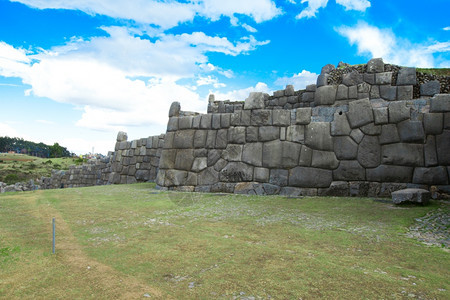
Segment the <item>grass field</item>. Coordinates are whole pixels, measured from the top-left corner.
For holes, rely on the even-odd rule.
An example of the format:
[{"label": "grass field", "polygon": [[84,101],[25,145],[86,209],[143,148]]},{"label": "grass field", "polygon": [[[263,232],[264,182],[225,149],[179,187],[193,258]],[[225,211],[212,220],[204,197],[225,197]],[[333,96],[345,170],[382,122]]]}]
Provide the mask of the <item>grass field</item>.
[{"label": "grass field", "polygon": [[[154,184],[136,184],[2,194],[0,198],[0,298],[5,299],[130,299],[150,297],[154,299],[403,299],[450,299],[450,262],[448,249],[425,245],[406,237],[407,228],[420,217],[444,204],[436,202],[427,207],[413,206],[396,207],[389,203],[360,198],[309,197],[301,198],[243,196],[238,195],[161,192],[153,189]],[[51,254],[51,218],[56,217],[56,255]]]},{"label": "grass field", "polygon": [[19,154],[12,154],[0,153],[0,182],[4,182],[8,184],[12,184],[16,182],[27,181],[31,179],[35,180],[43,176],[50,177],[52,169],[68,170],[69,166],[78,163],[77,158],[41,158]]}]

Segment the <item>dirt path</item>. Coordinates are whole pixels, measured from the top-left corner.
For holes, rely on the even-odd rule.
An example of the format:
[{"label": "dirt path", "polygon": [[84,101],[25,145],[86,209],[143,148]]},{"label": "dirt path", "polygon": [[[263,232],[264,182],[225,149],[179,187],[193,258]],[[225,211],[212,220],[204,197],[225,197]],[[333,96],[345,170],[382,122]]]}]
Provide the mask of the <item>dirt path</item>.
[{"label": "dirt path", "polygon": [[55,217],[57,228],[57,252],[56,250],[57,259],[70,267],[98,289],[105,292],[99,298],[105,297],[113,299],[135,299],[149,297],[153,299],[171,299],[154,287],[149,286],[133,277],[119,272],[107,265],[101,263],[87,256],[84,252],[70,228],[59,212],[48,204],[36,205],[37,197],[31,197],[27,200],[30,207],[37,206],[36,213],[38,218],[46,222]]}]

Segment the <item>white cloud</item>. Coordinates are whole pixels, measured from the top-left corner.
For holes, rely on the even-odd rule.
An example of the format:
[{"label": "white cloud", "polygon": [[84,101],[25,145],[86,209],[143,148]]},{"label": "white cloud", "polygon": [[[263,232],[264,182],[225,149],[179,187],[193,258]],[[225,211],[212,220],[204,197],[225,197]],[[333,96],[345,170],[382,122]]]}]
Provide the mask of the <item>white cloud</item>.
[{"label": "white cloud", "polygon": [[122,19],[133,20],[138,23],[145,24],[153,24],[165,29],[174,27],[179,24],[193,20],[196,16],[200,16],[215,21],[219,19],[223,16],[232,17],[236,14],[246,15],[252,18],[257,23],[267,21],[281,14],[281,11],[272,0],[248,0],[244,1],[238,0],[209,0],[187,1],[180,2],[176,1],[136,0],[130,0],[126,1],[118,0],[10,0],[15,2],[19,2],[35,8],[44,9],[64,9],[79,10],[92,15],[99,14]]},{"label": "white cloud", "polygon": [[304,70],[303,71],[297,74],[295,74],[291,77],[284,77],[278,78],[275,82],[275,84],[280,86],[293,85],[296,91],[297,90],[304,89],[307,85],[314,84],[316,83],[318,74],[312,73],[308,71]]},{"label": "white cloud", "polygon": [[243,25],[242,23],[242,27],[248,31],[248,32],[252,32],[253,33],[258,32],[256,31],[258,30],[253,27],[249,25],[244,23]]},{"label": "white cloud", "polygon": [[213,85],[214,88],[218,88],[225,87],[226,85],[222,83],[219,82],[218,79],[213,77],[209,75],[210,76],[202,77],[204,76],[199,76],[199,78],[196,82],[198,86],[211,85]]},{"label": "white cloud", "polygon": [[0,136],[2,137],[6,136],[11,137],[20,137],[20,136],[16,130],[12,127],[9,124],[0,122]]},{"label": "white cloud", "polygon": [[217,91],[211,91],[211,93],[215,95],[215,99],[218,100],[242,101],[243,101],[249,96],[250,92],[262,92],[270,94],[271,90],[268,88],[267,84],[260,82],[258,82],[255,86],[237,90],[233,90],[226,93],[222,93]]},{"label": "white cloud", "polygon": [[53,125],[56,123],[51,121],[46,120],[38,119],[40,120],[36,120],[36,122],[41,124],[48,125]]},{"label": "white cloud", "polygon": [[353,27],[342,26],[336,29],[338,33],[347,38],[351,45],[356,45],[358,54],[364,56],[371,58],[376,57],[381,57],[387,62],[399,65],[423,67],[447,67],[449,62],[441,58],[434,57],[436,53],[450,52],[450,42],[432,42],[421,44],[414,44],[405,39],[399,38],[393,33],[391,29],[383,29],[363,23],[360,23]]},{"label": "white cloud", "polygon": [[345,7],[345,10],[354,10],[363,12],[372,5],[371,4],[368,0],[336,0],[336,3],[341,5]]},{"label": "white cloud", "polygon": [[443,30],[448,31],[450,31],[450,26],[446,27],[444,27]]},{"label": "white cloud", "polygon": [[308,19],[316,16],[316,14],[320,8],[323,8],[327,6],[328,0],[302,0],[301,3],[305,3],[305,1],[308,5],[301,13],[296,16],[297,19],[308,18]]}]

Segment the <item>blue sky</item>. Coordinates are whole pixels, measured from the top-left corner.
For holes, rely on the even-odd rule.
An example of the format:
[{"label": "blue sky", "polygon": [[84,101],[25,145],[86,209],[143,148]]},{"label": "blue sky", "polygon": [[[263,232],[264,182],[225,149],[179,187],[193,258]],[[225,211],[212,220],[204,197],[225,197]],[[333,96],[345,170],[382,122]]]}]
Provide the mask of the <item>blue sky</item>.
[{"label": "blue sky", "polygon": [[127,0],[0,0],[0,136],[8,135],[51,144],[57,142],[78,154],[94,151],[106,154],[107,150],[113,150],[116,135],[119,130],[127,131],[130,140],[166,132],[168,109],[172,101],[180,101],[183,110],[205,112],[209,93],[214,93],[218,100],[244,100],[251,91],[272,92],[292,83],[297,90],[315,82],[322,66],[329,63],[336,65],[341,61],[353,64],[366,63],[371,57],[383,57],[385,62],[408,66],[435,67],[450,67],[450,2],[446,0],[412,1],[340,0],[187,0],[181,1]]}]

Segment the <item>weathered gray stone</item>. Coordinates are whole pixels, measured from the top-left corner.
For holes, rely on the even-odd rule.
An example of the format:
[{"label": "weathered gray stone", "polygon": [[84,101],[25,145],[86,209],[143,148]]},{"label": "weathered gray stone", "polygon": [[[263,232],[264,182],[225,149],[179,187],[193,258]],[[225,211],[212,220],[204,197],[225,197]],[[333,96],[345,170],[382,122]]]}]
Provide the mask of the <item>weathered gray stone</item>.
[{"label": "weathered gray stone", "polygon": [[450,94],[438,94],[431,98],[430,103],[430,112],[449,112],[450,110]]},{"label": "weathered gray stone", "polygon": [[377,99],[381,97],[380,90],[379,86],[375,85],[373,85],[370,90],[369,97],[371,99]]},{"label": "weathered gray stone", "polygon": [[361,181],[365,180],[365,169],[355,160],[342,160],[344,161],[340,161],[338,168],[333,171],[333,178],[334,180],[357,181]]},{"label": "weathered gray stone", "polygon": [[165,186],[176,186],[185,185],[185,182],[187,178],[188,172],[178,170],[170,169],[165,171]]},{"label": "weathered gray stone", "polygon": [[431,196],[430,192],[423,189],[410,188],[401,190],[393,192],[392,193],[392,200],[394,204],[413,203],[424,204],[428,204]]},{"label": "weathered gray stone", "polygon": [[362,93],[358,92],[358,94],[357,98],[360,99],[365,99],[365,98],[369,99],[370,95],[369,93]]},{"label": "weathered gray stone", "polygon": [[381,159],[380,155],[381,151],[380,146],[378,141],[378,137],[365,135],[358,147],[358,153],[357,157],[358,161],[363,167],[370,168],[377,167],[380,163]]},{"label": "weathered gray stone", "polygon": [[202,115],[200,123],[200,128],[203,129],[211,129],[212,125],[212,115],[210,114],[205,114],[207,115]]},{"label": "weathered gray stone", "polygon": [[272,124],[276,126],[288,126],[290,125],[291,115],[290,111],[288,110],[273,110],[273,117]]},{"label": "weathered gray stone", "polygon": [[353,129],[350,134],[350,136],[358,145],[361,142],[364,136],[363,132],[359,129]]},{"label": "weathered gray stone", "polygon": [[402,121],[410,118],[410,114],[411,108],[407,107],[405,102],[393,102],[389,104],[389,109],[388,107],[389,113],[389,122],[392,123],[398,123]]},{"label": "weathered gray stone", "polygon": [[263,165],[264,167],[273,168],[278,167],[281,165],[282,153],[282,145],[283,144],[278,141],[270,141],[272,142],[267,142],[263,144]]},{"label": "weathered gray stone", "polygon": [[392,72],[381,72],[375,74],[375,83],[378,85],[390,85],[392,81]]},{"label": "weathered gray stone", "polygon": [[251,111],[249,110],[243,110],[241,114],[241,117],[240,124],[244,126],[250,126],[251,124]]},{"label": "weathered gray stone", "polygon": [[254,170],[254,180],[258,182],[268,182],[270,173],[269,169],[265,168],[255,167]]},{"label": "weathered gray stone", "polygon": [[276,185],[270,184],[265,183],[264,185],[263,183],[263,188],[265,192],[266,195],[275,195],[279,194],[281,188],[280,187]]},{"label": "weathered gray stone", "polygon": [[269,183],[279,186],[287,186],[288,182],[288,170],[282,169],[271,169],[270,172]]},{"label": "weathered gray stone", "polygon": [[304,92],[302,95],[302,102],[313,102],[315,97],[315,92]]},{"label": "weathered gray stone", "polygon": [[360,129],[364,134],[369,135],[380,135],[381,133],[381,125],[375,125],[374,123],[370,123],[360,127]]},{"label": "weathered gray stone", "polygon": [[258,140],[258,127],[247,127],[246,130],[246,141],[249,142],[257,142]]},{"label": "weathered gray stone", "polygon": [[342,84],[340,84],[337,89],[336,100],[347,100],[348,98],[348,87]]},{"label": "weathered gray stone", "polygon": [[223,151],[222,156],[225,160],[230,161],[241,161],[242,159],[243,145],[233,144],[228,144],[225,150]]},{"label": "weathered gray stone", "polygon": [[400,141],[400,138],[395,124],[385,124],[387,125],[382,125],[381,130],[381,134],[379,137],[379,142],[381,145],[386,144],[392,143],[396,143]]},{"label": "weathered gray stone", "polygon": [[375,108],[373,109],[374,119],[374,123],[377,125],[383,124],[387,124],[388,122],[388,108],[386,107],[382,107],[380,108]]},{"label": "weathered gray stone", "polygon": [[263,110],[257,109],[259,110],[253,110],[251,113],[251,125],[254,126],[263,126],[272,125],[272,111],[270,110]]},{"label": "weathered gray stone", "polygon": [[405,86],[398,86],[397,89],[397,100],[409,100],[413,99],[413,87],[412,85],[409,85]]},{"label": "weathered gray stone", "polygon": [[415,85],[417,83],[416,76],[416,68],[408,67],[403,67],[399,70],[397,80],[397,86],[411,85]]},{"label": "weathered gray stone", "polygon": [[300,152],[299,166],[303,166],[307,167],[311,166],[312,160],[312,156],[313,150],[310,148],[306,146],[302,145]]},{"label": "weathered gray stone", "polygon": [[301,167],[295,167],[289,171],[289,186],[310,188],[313,187],[329,187],[332,181],[332,170],[327,170],[315,168]]},{"label": "weathered gray stone", "polygon": [[332,64],[326,64],[328,65],[323,66],[321,70],[321,74],[327,74],[334,70],[335,70],[335,66]]},{"label": "weathered gray stone", "polygon": [[368,83],[364,82],[361,83],[357,85],[357,89],[358,93],[369,93],[370,91],[370,87],[371,87]]},{"label": "weathered gray stone", "polygon": [[413,179],[413,183],[417,184],[436,185],[448,185],[448,176],[447,172],[446,167],[442,166],[436,166],[438,167],[423,168],[419,167],[414,169]]},{"label": "weathered gray stone", "polygon": [[351,130],[346,114],[341,111],[337,111],[334,115],[334,119],[331,123],[331,134],[332,136],[336,136],[349,135],[351,131]]},{"label": "weathered gray stone", "polygon": [[314,102],[316,106],[323,105],[330,105],[334,104],[335,100],[336,100],[337,86],[329,85],[325,86],[322,86],[317,88],[315,95]]},{"label": "weathered gray stone", "polygon": [[363,77],[360,73],[356,71],[353,71],[349,73],[343,75],[343,79],[342,83],[347,86],[355,86],[363,82]]},{"label": "weathered gray stone", "polygon": [[436,149],[436,140],[435,136],[431,135],[430,135],[428,136],[427,137],[426,143],[424,146],[424,162],[426,167],[435,166],[438,164],[437,154]]},{"label": "weathered gray stone", "polygon": [[261,92],[251,92],[248,98],[245,99],[244,109],[246,110],[253,109],[262,109],[265,107],[264,102],[268,96],[268,95]]},{"label": "weathered gray stone", "polygon": [[221,120],[221,114],[213,114],[212,117],[212,129],[217,129],[221,128],[221,123],[220,118]]},{"label": "weathered gray stone", "polygon": [[178,128],[181,129],[191,129],[192,127],[193,117],[191,116],[183,116],[178,118]]},{"label": "weathered gray stone", "polygon": [[228,133],[227,129],[221,129],[217,131],[215,143],[215,148],[219,149],[223,149],[226,148],[227,144],[227,139]]},{"label": "weathered gray stone", "polygon": [[336,157],[340,160],[347,160],[356,159],[357,155],[358,145],[348,136],[340,136],[334,138],[334,151],[336,155]]},{"label": "weathered gray stone", "polygon": [[192,128],[196,129],[200,128],[201,116],[202,115],[197,115],[193,117]]},{"label": "weathered gray stone", "polygon": [[220,123],[221,128],[228,128],[230,127],[230,123],[231,115],[230,113],[225,113],[221,115],[221,125]]},{"label": "weathered gray stone", "polygon": [[305,135],[305,144],[313,149],[329,151],[333,151],[333,142],[332,138],[330,134],[330,123],[324,122],[313,122],[306,126]]},{"label": "weathered gray stone", "polygon": [[397,87],[395,86],[386,85],[382,85],[379,87],[380,93],[380,97],[384,99],[389,101],[393,101],[397,99]]},{"label": "weathered gray stone", "polygon": [[342,181],[333,181],[330,186],[329,188],[319,188],[318,191],[318,196],[349,196],[349,186],[348,182]]},{"label": "weathered gray stone", "polygon": [[397,182],[404,183],[411,182],[412,179],[413,167],[402,166],[388,165],[381,165],[373,169],[366,169],[366,180],[370,181],[383,182]]},{"label": "weathered gray stone", "polygon": [[223,151],[215,149],[213,149],[208,151],[207,162],[208,167],[215,165],[217,162],[221,157],[223,153]]},{"label": "weathered gray stone", "polygon": [[291,197],[308,196],[317,196],[318,193],[317,188],[304,188],[286,187],[282,187],[279,194],[283,196]]},{"label": "weathered gray stone", "polygon": [[424,166],[423,149],[423,145],[418,144],[396,143],[382,146],[382,163],[385,164],[403,165],[408,166]]},{"label": "weathered gray stone", "polygon": [[281,97],[285,96],[285,91],[283,90],[277,90],[279,91],[274,91],[273,96],[278,98]]},{"label": "weathered gray stone", "polygon": [[328,74],[320,74],[317,79],[316,83],[316,87],[319,88],[319,87],[326,86],[328,83],[328,78],[331,76]]},{"label": "weathered gray stone", "polygon": [[438,135],[442,133],[443,129],[444,119],[444,115],[441,113],[425,113],[423,116],[424,127],[426,135],[427,134]]},{"label": "weathered gray stone", "polygon": [[347,115],[351,128],[359,127],[367,124],[373,122],[374,118],[373,117],[372,107],[370,103],[369,99],[364,99],[360,100],[349,102],[349,111]]},{"label": "weathered gray stone", "polygon": [[175,167],[176,169],[190,171],[192,167],[192,165],[194,158],[193,150],[191,149],[183,149],[181,150],[177,150],[176,160],[175,163]]},{"label": "weathered gray stone", "polygon": [[169,117],[179,116],[180,110],[181,110],[181,106],[179,102],[172,102],[172,103],[169,110]]},{"label": "weathered gray stone", "polygon": [[119,133],[117,135],[116,141],[119,142],[127,141],[127,133],[122,131],[119,131]]},{"label": "weathered gray stone", "polygon": [[196,130],[194,136],[194,147],[197,148],[203,148],[206,146],[206,142],[207,132],[206,130]]},{"label": "weathered gray stone", "polygon": [[367,72],[370,73],[377,73],[384,72],[384,63],[382,59],[383,58],[372,58],[367,64]]},{"label": "weathered gray stone", "polygon": [[167,131],[174,131],[178,130],[178,122],[179,118],[177,117],[173,117],[169,118],[169,119],[167,127]]},{"label": "weathered gray stone", "polygon": [[420,85],[420,92],[421,96],[432,96],[440,93],[440,85],[439,81],[435,80],[433,80]]},{"label": "weathered gray stone", "polygon": [[349,99],[356,99],[358,98],[357,87],[356,85],[352,86],[349,86],[348,95],[349,93]]},{"label": "weathered gray stone", "polygon": [[275,126],[262,126],[260,127],[259,128],[259,132],[258,137],[259,135],[259,141],[267,141],[276,140],[280,138],[280,128]]},{"label": "weathered gray stone", "polygon": [[221,158],[214,164],[214,170],[219,172],[220,171],[229,163],[227,161]]},{"label": "weathered gray stone", "polygon": [[286,140],[293,142],[303,143],[304,141],[304,134],[305,132],[304,127],[306,126],[302,125],[292,125],[287,128]]},{"label": "weathered gray stone", "polygon": [[306,108],[298,108],[296,111],[296,124],[301,125],[306,125],[310,123],[311,121],[311,113],[312,111],[310,107]]},{"label": "weathered gray stone", "polygon": [[174,168],[175,164],[176,154],[176,150],[166,150],[166,149],[162,151],[160,159],[160,163],[159,167],[162,169],[170,169]]},{"label": "weathered gray stone", "polygon": [[220,181],[227,182],[239,182],[252,181],[253,179],[253,167],[241,162],[231,162],[227,164],[227,166],[220,171]]},{"label": "weathered gray stone", "polygon": [[248,164],[255,166],[262,166],[262,143],[248,143],[244,145],[243,150],[242,157],[242,161]]},{"label": "weathered gray stone", "polygon": [[285,94],[284,92],[285,96],[293,96],[295,93],[294,86],[292,85],[286,85],[285,92]]},{"label": "weathered gray stone", "polygon": [[197,181],[198,179],[198,185],[211,185],[216,183],[219,182],[219,172],[218,172],[212,167],[208,167],[199,173],[198,176]]},{"label": "weathered gray stone", "polygon": [[230,127],[228,130],[228,143],[244,144],[246,140],[245,134],[246,132],[246,128],[242,126],[237,126],[239,127]]},{"label": "weathered gray stone", "polygon": [[208,149],[214,149],[216,144],[216,142],[217,130],[208,130],[207,133],[206,143],[205,147]]},{"label": "weathered gray stone", "polygon": [[444,112],[444,126],[443,124],[444,129],[450,129],[450,112],[446,112],[445,114]]},{"label": "weathered gray stone", "polygon": [[364,83],[365,82],[371,85],[375,85],[375,74],[371,73],[364,73],[363,76]]},{"label": "weathered gray stone", "polygon": [[281,162],[280,166],[286,168],[297,166],[300,154],[301,146],[300,144],[291,142],[281,142],[282,144],[282,153]]},{"label": "weathered gray stone", "polygon": [[436,136],[436,146],[438,158],[439,165],[450,165],[450,150],[449,152],[450,146],[450,130],[444,130],[442,134]]},{"label": "weathered gray stone", "polygon": [[401,141],[406,142],[416,142],[423,143],[425,138],[425,135],[422,123],[423,122],[406,120],[401,122],[397,125],[398,131]]},{"label": "weathered gray stone", "polygon": [[237,111],[239,112],[235,112],[230,115],[230,126],[237,126],[241,125],[241,117],[242,111]]},{"label": "weathered gray stone", "polygon": [[325,151],[313,150],[312,161],[312,167],[327,169],[335,169],[338,167],[339,163],[334,152],[329,151]]},{"label": "weathered gray stone", "polygon": [[198,157],[194,159],[192,166],[192,171],[199,172],[207,168],[207,158],[205,157]]},{"label": "weathered gray stone", "polygon": [[315,92],[317,87],[316,84],[311,84],[306,86],[306,91],[309,92]]}]

